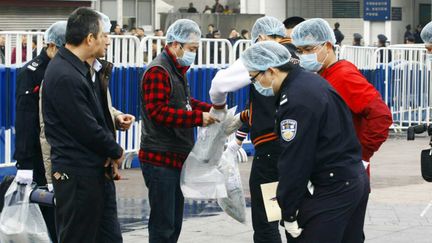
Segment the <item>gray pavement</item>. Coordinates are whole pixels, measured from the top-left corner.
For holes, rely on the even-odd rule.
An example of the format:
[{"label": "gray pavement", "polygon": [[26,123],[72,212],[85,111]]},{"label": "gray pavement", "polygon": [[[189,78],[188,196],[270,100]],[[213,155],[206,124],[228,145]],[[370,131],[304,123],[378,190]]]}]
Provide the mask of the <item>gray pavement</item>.
[{"label": "gray pavement", "polygon": [[[375,155],[371,161],[372,185],[365,226],[366,242],[376,243],[380,242],[387,243],[413,243],[432,242],[432,208],[424,217],[420,217],[421,212],[432,199],[432,185],[423,181],[420,174],[420,150],[428,147],[429,137],[418,138],[414,141],[406,141],[404,137],[391,137]],[[179,242],[191,243],[198,242],[214,243],[219,242],[233,242],[237,243],[252,242],[253,232],[250,217],[250,208],[247,209],[248,215],[248,220],[246,224],[240,224],[223,213],[214,202],[199,202],[187,201],[185,209],[185,217]],[[123,179],[117,185],[119,216],[124,234],[124,242],[148,242],[147,222],[149,210],[147,200],[147,193],[140,170],[136,169],[123,171]],[[251,162],[241,164],[242,181],[245,188],[246,197],[250,197],[247,184]]]}]

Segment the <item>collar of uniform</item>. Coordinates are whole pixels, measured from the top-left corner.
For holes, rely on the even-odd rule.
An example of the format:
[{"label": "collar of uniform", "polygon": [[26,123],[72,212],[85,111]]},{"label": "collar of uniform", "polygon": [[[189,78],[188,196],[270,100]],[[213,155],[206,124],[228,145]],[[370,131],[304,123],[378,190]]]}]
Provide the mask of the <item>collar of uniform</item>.
[{"label": "collar of uniform", "polygon": [[177,57],[169,50],[168,46],[165,46],[165,51],[166,51],[168,55],[174,63],[176,68],[180,71],[183,76],[187,71],[189,68],[189,66],[181,66],[178,62]]},{"label": "collar of uniform", "polygon": [[92,68],[97,72],[99,72],[102,68],[102,66],[101,61],[100,63],[98,59],[94,59],[96,60],[93,62]]},{"label": "collar of uniform", "polygon": [[89,68],[87,64],[86,66],[86,63],[81,61],[78,57],[66,48],[65,47],[61,47],[58,54],[60,55],[73,65],[84,77],[87,77],[88,71],[89,73]]},{"label": "collar of uniform", "polygon": [[297,67],[290,71],[289,72],[287,76],[283,81],[279,90],[278,94],[276,94],[276,107],[278,107],[280,103],[281,94],[283,93],[285,88],[291,80],[295,79],[297,77],[301,70],[304,70],[300,67]]},{"label": "collar of uniform", "polygon": [[49,62],[50,60],[50,59],[47,54],[46,49],[47,48],[43,48],[39,54],[40,59],[41,57],[42,62]]},{"label": "collar of uniform", "polygon": [[301,67],[297,67],[295,68],[290,71],[289,72],[287,76],[283,82],[282,83],[280,89],[281,91],[289,82],[297,77],[299,73],[302,69]]}]

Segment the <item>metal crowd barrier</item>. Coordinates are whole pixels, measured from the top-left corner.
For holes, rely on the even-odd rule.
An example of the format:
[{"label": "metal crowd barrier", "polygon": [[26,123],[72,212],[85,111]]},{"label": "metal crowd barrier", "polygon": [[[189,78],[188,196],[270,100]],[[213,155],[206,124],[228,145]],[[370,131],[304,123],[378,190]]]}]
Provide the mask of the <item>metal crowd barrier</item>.
[{"label": "metal crowd barrier", "polygon": [[[392,111],[394,120],[397,126],[403,128],[419,123],[429,123],[432,104],[430,99],[431,93],[429,81],[431,77],[431,64],[426,62],[425,49],[421,45],[411,46],[398,46],[385,48],[337,46],[336,50],[338,58],[350,61],[356,65],[365,76],[378,90]],[[155,56],[160,53],[164,45],[165,37],[146,37],[141,40],[133,36],[111,36],[111,44],[108,49],[106,59],[115,64],[110,84],[113,106],[122,111],[140,117],[140,82],[147,64],[152,61]],[[25,60],[20,59],[22,47],[22,37],[27,36],[26,44],[30,47],[31,37],[36,36],[37,41],[36,54],[40,51],[43,45],[42,38],[43,33],[37,32],[0,32],[0,35],[6,35],[6,57],[5,64],[0,64],[0,166],[11,165],[14,148],[15,98],[15,84],[19,68],[32,57],[33,53],[31,49],[26,50],[26,56]],[[212,79],[219,69],[226,67],[237,59],[251,44],[249,40],[239,40],[233,46],[226,39],[202,39],[196,61],[187,74],[191,89],[192,96],[206,102],[210,102],[208,92]],[[136,121],[130,130],[125,132],[117,132],[118,141],[127,152],[135,152],[139,149],[140,137],[140,121]],[[248,88],[243,89],[228,95],[228,107],[238,105],[238,112],[244,108],[248,98]],[[15,57],[16,63],[12,64],[12,48],[17,48]]]},{"label": "metal crowd barrier", "polygon": [[[5,59],[3,63],[0,58],[0,64],[4,65],[9,66],[13,64],[20,66],[25,63],[32,59],[40,52],[43,47],[43,32],[37,32],[15,31],[0,31],[0,36],[5,36]],[[36,45],[33,44],[33,37],[36,41]],[[12,55],[15,49],[15,55]]]}]

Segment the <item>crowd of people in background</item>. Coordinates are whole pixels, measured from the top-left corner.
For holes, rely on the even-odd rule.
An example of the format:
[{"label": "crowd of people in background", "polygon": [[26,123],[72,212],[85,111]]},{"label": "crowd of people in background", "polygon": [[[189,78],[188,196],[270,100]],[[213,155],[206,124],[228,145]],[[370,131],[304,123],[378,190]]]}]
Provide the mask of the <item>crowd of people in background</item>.
[{"label": "crowd of people in background", "polygon": [[423,43],[423,41],[420,36],[421,30],[422,32],[423,27],[421,24],[417,25],[417,26],[414,32],[413,33],[411,29],[412,29],[410,24],[406,26],[406,30],[404,34],[404,44],[418,44]]}]

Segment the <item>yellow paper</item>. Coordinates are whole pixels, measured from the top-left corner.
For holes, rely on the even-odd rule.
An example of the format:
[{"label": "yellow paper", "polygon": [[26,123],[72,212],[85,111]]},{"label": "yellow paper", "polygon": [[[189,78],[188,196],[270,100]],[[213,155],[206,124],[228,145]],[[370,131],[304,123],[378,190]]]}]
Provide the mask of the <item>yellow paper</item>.
[{"label": "yellow paper", "polygon": [[281,220],[281,210],[277,202],[276,197],[276,191],[278,183],[279,182],[273,182],[271,183],[261,184],[262,195],[268,222],[272,222]]}]

